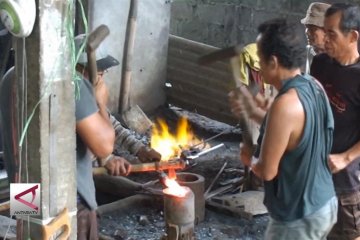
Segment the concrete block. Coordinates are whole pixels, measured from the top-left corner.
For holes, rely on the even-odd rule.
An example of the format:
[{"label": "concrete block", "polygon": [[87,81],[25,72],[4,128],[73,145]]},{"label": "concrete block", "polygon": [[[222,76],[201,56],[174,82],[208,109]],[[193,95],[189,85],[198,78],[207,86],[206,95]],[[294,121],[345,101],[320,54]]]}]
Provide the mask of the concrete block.
[{"label": "concrete block", "polygon": [[252,7],[250,8],[255,8],[255,9],[262,4],[262,1],[260,0],[242,0],[240,1],[236,1],[236,4],[241,6]]},{"label": "concrete block", "polygon": [[235,24],[239,24],[236,21],[236,11],[237,9],[235,5],[226,5],[225,7],[225,11],[224,15],[223,24],[226,32],[231,32],[235,26]]},{"label": "concrete block", "polygon": [[207,29],[208,31],[208,39],[209,39],[207,44],[218,47],[224,47],[224,43],[226,42],[229,37],[227,33],[223,27],[219,27],[219,25],[213,24],[209,24]]},{"label": "concrete block", "polygon": [[196,13],[196,17],[201,21],[222,25],[224,24],[225,15],[226,11],[226,6],[223,4],[215,4],[211,5],[207,4],[205,5],[198,5]]},{"label": "concrete block", "polygon": [[252,21],[251,22],[252,27],[256,30],[259,25],[265,21],[273,18],[277,18],[279,17],[279,13],[277,12],[273,12],[267,11],[259,10],[254,12]]},{"label": "concrete block", "polygon": [[256,29],[252,30],[238,30],[237,35],[237,43],[240,44],[246,45],[247,44],[255,42],[256,40],[257,34],[258,36]]},{"label": "concrete block", "polygon": [[250,26],[253,18],[254,10],[251,8],[243,6],[237,6],[236,9],[235,15],[234,17],[237,25],[240,26],[238,25],[246,26]]},{"label": "concrete block", "polygon": [[285,12],[290,10],[292,2],[307,2],[305,1],[287,0],[274,0],[270,1],[264,0],[260,0],[259,9],[260,10],[278,11],[278,13],[281,12]]},{"label": "concrete block", "polygon": [[[302,13],[305,17],[306,11],[311,2],[313,2],[314,1],[306,0],[304,1],[290,1],[291,5],[290,11],[293,12]],[[336,2],[338,2],[337,0]]]},{"label": "concrete block", "polygon": [[177,33],[182,35],[182,37],[192,40],[201,42],[206,43],[207,40],[206,39],[208,36],[208,31],[207,26],[209,25],[205,22],[203,22],[192,20],[190,21],[183,21],[182,24],[182,26],[178,29],[181,30]]},{"label": "concrete block", "polygon": [[[291,5],[290,11],[305,15],[308,7],[314,1],[310,0],[299,1],[295,0],[290,0],[292,1],[288,1],[292,4]],[[337,3],[345,3],[360,4],[360,0],[330,0],[326,1],[323,1],[330,4]]]},{"label": "concrete block", "polygon": [[[204,0],[206,1],[202,1],[202,3],[207,4],[224,4],[239,5],[253,7],[255,8],[256,7],[260,5],[261,0],[240,0],[242,1],[236,0]],[[177,0],[175,0],[176,3]]]},{"label": "concrete block", "polygon": [[187,1],[175,1],[171,6],[171,15],[172,19],[181,20],[185,20],[192,19],[194,14],[194,11],[196,7],[192,7],[195,6]]},{"label": "concrete block", "polygon": [[[230,0],[173,0],[173,7],[179,5],[179,9],[187,9],[183,6],[191,6],[193,17],[189,16],[189,12],[177,11],[172,16],[171,33],[178,36],[201,42],[219,47],[223,47],[240,43],[245,43],[254,42],[256,38],[258,25],[267,20],[279,17],[285,17],[291,20],[298,21],[305,16],[306,10],[309,4],[314,1],[310,0],[301,1],[295,0]],[[350,2],[355,4],[359,4],[360,0],[329,0],[330,3],[339,2]],[[182,15],[186,16],[186,19],[180,16]]]}]

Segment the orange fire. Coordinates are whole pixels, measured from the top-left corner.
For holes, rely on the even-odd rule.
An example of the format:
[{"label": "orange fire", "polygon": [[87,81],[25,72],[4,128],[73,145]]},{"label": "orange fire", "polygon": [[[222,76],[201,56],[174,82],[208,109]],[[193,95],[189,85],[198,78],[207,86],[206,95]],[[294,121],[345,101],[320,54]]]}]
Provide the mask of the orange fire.
[{"label": "orange fire", "polygon": [[[182,149],[187,149],[196,144],[201,142],[193,133],[188,122],[187,118],[181,117],[178,122],[177,127],[176,133],[172,134],[169,130],[169,128],[165,120],[161,119],[157,120],[155,125],[152,130],[151,143],[151,147],[160,153],[162,157],[162,161],[167,161],[173,158],[180,157]],[[176,173],[174,169],[169,169],[168,173],[169,175],[165,180],[164,184],[167,188],[163,190],[166,194],[178,197],[185,197],[187,190],[176,182]]]},{"label": "orange fire", "polygon": [[152,128],[151,147],[158,151],[162,156],[162,161],[166,161],[172,158],[180,156],[182,150],[201,142],[195,136],[191,130],[187,120],[184,116],[179,121],[177,126],[177,130],[176,134],[170,133],[169,128],[164,119],[158,119],[156,125]]},{"label": "orange fire", "polygon": [[185,196],[187,192],[186,188],[183,187],[178,184],[175,179],[166,178],[164,183],[167,187],[167,188],[163,190],[166,194],[178,197],[185,197]]}]

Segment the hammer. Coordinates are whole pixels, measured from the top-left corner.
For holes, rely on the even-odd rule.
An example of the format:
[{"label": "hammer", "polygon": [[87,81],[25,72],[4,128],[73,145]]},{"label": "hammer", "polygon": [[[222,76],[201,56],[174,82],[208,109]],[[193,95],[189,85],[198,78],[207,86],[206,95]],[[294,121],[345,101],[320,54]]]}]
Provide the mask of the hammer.
[{"label": "hammer", "polygon": [[105,25],[101,25],[98,27],[89,34],[87,42],[86,49],[88,61],[88,65],[89,79],[93,85],[96,81],[97,73],[96,56],[95,51],[102,41],[108,36],[110,32],[108,27]]},{"label": "hammer", "polygon": [[[224,60],[229,60],[233,72],[235,93],[242,98],[241,86],[238,86],[237,79],[239,75],[240,70],[239,69],[236,61],[234,61],[242,52],[243,45],[236,45],[226,48],[217,50],[205,55],[201,56],[198,60],[198,65],[208,65],[214,62]],[[245,142],[249,147],[254,145],[248,121],[248,114],[244,111],[240,120],[240,124],[241,124],[243,128],[242,135],[244,144]],[[258,95],[259,89],[254,81],[249,83],[248,89],[252,96],[259,102],[265,104],[265,100],[262,96]]]},{"label": "hammer", "polygon": [[206,65],[210,64],[214,62],[223,60],[230,59],[239,55],[242,51],[242,45],[236,45],[230,47],[217,50],[205,55],[200,57],[198,60],[198,64],[201,65]]},{"label": "hammer", "polygon": [[[240,98],[244,99],[244,93],[245,89],[242,89],[242,86],[239,86],[237,79],[240,77],[238,72],[240,72],[238,63],[236,59],[242,52],[242,45],[236,45],[234,46],[218,50],[210,53],[203,56],[198,59],[198,64],[203,65],[207,65],[212,63],[218,61],[229,59],[234,78],[235,88],[236,86],[235,92]],[[241,127],[242,125],[242,139],[245,144],[250,147],[252,152],[254,153],[255,147],[252,134],[251,129],[249,125],[249,116],[244,110],[241,115],[240,122]],[[260,105],[264,106],[266,105],[266,101],[262,96],[258,94],[259,90],[258,86],[254,81],[250,81],[247,88],[250,93],[254,98]],[[244,177],[245,181],[245,188],[249,189],[251,185],[251,176],[248,167],[244,167],[245,171]]]}]

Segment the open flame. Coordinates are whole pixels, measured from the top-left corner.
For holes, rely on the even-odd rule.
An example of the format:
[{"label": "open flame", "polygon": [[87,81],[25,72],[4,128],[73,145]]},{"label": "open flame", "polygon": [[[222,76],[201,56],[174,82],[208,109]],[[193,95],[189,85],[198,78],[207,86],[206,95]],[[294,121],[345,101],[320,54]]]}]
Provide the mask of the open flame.
[{"label": "open flame", "polygon": [[187,192],[186,188],[183,187],[178,184],[175,179],[166,178],[164,182],[164,183],[167,187],[167,188],[163,190],[166,194],[178,197],[185,197],[185,196]]},{"label": "open flame", "polygon": [[151,143],[151,147],[158,151],[162,156],[162,161],[166,161],[172,158],[180,156],[182,149],[185,149],[191,146],[201,142],[200,140],[196,138],[192,131],[188,122],[187,118],[181,117],[178,122],[176,134],[170,133],[169,128],[164,119],[158,119],[155,125],[152,129]]},{"label": "open flame", "polygon": [[[151,142],[150,141],[151,147],[161,154],[162,158],[161,162],[162,161],[167,161],[173,158],[180,157],[182,150],[187,149],[199,143],[201,143],[201,139],[196,138],[189,125],[187,118],[181,117],[178,122],[177,126],[176,133],[171,133],[167,124],[165,120],[161,119],[157,119],[156,123],[152,129]],[[188,191],[185,187],[179,185],[176,181],[176,173],[174,169],[169,169],[168,174],[170,175],[164,179],[164,184],[167,188],[163,190],[164,193],[170,195],[178,197],[185,197]]]}]

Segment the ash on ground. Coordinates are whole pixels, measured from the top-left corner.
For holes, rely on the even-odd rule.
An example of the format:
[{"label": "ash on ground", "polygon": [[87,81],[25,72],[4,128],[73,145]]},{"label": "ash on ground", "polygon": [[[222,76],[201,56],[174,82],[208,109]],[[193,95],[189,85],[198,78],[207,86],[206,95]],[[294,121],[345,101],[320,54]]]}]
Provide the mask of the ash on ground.
[{"label": "ash on ground", "polygon": [[[143,208],[140,206],[136,209],[132,209],[128,214],[113,212],[115,213],[107,214],[100,219],[100,232],[103,234],[118,240],[160,240],[165,234],[165,225],[163,211],[157,208]],[[227,239],[242,240],[258,240],[263,239],[263,235],[268,221],[268,216],[260,216],[256,217],[252,220],[247,220],[242,218],[221,213],[206,208],[205,218],[204,221],[195,226],[195,233],[196,239],[203,240],[223,240]]]},{"label": "ash on ground", "polygon": [[[213,146],[220,143],[224,143],[225,147],[200,157],[197,161],[197,165],[183,171],[201,174],[205,179],[205,191],[226,161],[227,163],[225,170],[220,176],[211,189],[216,190],[231,180],[239,177],[239,173],[243,167],[239,158],[239,144],[241,140],[241,129],[208,119],[204,117],[177,109],[170,111],[161,109],[161,116],[175,123],[179,115],[186,115],[189,119],[197,135],[205,139],[222,132],[224,133],[217,138],[210,141],[210,145]],[[104,214],[99,221],[99,228],[101,235],[110,239],[137,240],[144,240],[161,239],[165,234],[165,225],[162,204],[156,206],[148,207],[140,206],[123,211]],[[255,216],[251,220],[245,219],[230,212],[217,209],[206,205],[205,217],[204,221],[195,226],[195,239],[206,240],[226,239],[251,240],[263,239],[265,229],[268,222],[268,215]],[[144,183],[156,179],[156,174],[152,173],[146,173],[142,174],[132,174],[128,177],[135,182]],[[148,143],[148,136],[138,136],[144,143]],[[229,192],[225,194],[231,194],[238,193],[240,189],[236,189],[237,192]]]}]

